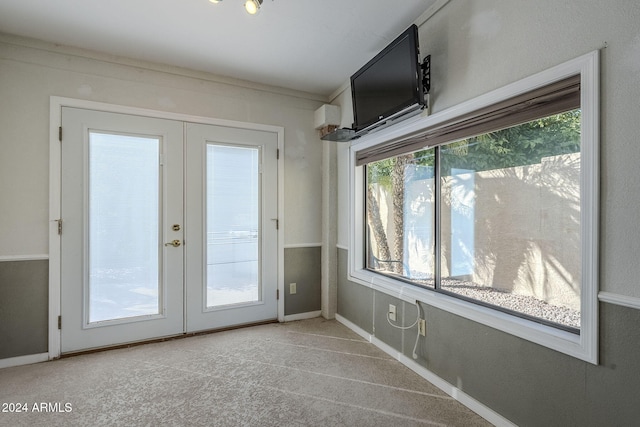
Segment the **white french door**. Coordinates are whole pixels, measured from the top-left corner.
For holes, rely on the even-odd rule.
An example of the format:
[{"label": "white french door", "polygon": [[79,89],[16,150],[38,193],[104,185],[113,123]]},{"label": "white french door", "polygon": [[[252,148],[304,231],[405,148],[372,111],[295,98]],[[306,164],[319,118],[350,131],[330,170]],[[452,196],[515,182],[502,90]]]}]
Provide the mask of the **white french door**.
[{"label": "white french door", "polygon": [[183,127],[181,122],[63,107],[62,122],[65,135],[62,145],[62,191],[61,214],[63,225],[61,240],[61,352],[69,352],[177,334],[183,331],[183,246],[164,246],[165,242],[176,240],[181,243],[183,239],[182,231],[173,231],[172,224],[183,225],[183,170],[182,149]]},{"label": "white french door", "polygon": [[187,293],[186,328],[188,332],[210,329],[212,324],[221,327],[277,318],[277,148],[277,134],[252,130],[199,124],[187,124],[186,175],[187,190],[186,239],[187,244],[186,273]]},{"label": "white french door", "polygon": [[63,107],[62,120],[64,139],[62,144],[61,209],[63,231],[60,237],[61,352],[65,353],[277,318],[277,226],[270,218],[277,218],[277,133],[219,126],[187,124],[181,121]]}]

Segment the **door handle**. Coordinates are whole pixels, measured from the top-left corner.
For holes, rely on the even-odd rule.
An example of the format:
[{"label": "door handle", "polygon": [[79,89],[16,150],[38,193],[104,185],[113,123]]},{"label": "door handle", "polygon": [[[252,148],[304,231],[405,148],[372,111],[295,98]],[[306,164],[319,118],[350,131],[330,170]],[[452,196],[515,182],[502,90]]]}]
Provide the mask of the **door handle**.
[{"label": "door handle", "polygon": [[181,246],[181,241],[177,239],[165,244],[165,246],[170,246],[177,247]]}]

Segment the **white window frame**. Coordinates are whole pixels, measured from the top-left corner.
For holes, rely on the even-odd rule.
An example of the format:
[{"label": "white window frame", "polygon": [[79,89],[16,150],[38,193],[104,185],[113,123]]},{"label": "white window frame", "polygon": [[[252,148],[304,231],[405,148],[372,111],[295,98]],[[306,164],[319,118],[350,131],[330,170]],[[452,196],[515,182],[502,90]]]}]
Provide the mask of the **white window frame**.
[{"label": "white window frame", "polygon": [[[599,211],[599,51],[594,51],[587,54],[432,115],[415,117],[383,130],[365,136],[353,142],[350,147],[349,186],[350,190],[349,259],[348,275],[350,280],[411,303],[418,301],[591,363],[598,364],[598,311],[599,243],[598,239]],[[422,288],[366,269],[364,264],[365,256],[364,166],[356,166],[356,154],[361,150],[416,133],[420,130],[566,78],[580,73],[581,79],[581,258],[582,269],[581,316],[580,335],[447,295]]]}]

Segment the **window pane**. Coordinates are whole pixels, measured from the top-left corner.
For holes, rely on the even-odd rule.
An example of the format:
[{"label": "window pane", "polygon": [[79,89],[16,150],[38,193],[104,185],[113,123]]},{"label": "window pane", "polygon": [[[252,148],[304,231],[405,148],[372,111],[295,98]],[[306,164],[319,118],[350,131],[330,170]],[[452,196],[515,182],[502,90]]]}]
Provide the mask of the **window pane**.
[{"label": "window pane", "polygon": [[209,144],[207,148],[206,196],[207,220],[207,282],[207,307],[260,301],[259,267],[259,222],[260,206],[259,175],[259,149],[253,148],[235,147]]},{"label": "window pane", "polygon": [[575,110],[454,143],[440,149],[442,194],[441,215],[441,289],[530,316],[574,328],[580,328],[581,258],[580,210],[580,110]]},{"label": "window pane", "polygon": [[159,313],[160,262],[159,257],[159,200],[160,184],[159,157],[160,143],[159,139],[91,132],[89,142],[89,322],[93,322]]},{"label": "window pane", "polygon": [[428,149],[367,164],[367,258],[366,264],[369,269],[400,276],[424,286],[433,286],[434,270],[434,149]]}]

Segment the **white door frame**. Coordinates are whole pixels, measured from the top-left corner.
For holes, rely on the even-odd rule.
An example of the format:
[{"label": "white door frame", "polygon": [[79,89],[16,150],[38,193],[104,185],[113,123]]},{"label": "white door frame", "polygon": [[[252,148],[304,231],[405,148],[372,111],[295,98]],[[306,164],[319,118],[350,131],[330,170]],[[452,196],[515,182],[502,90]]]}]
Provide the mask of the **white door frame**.
[{"label": "white door frame", "polygon": [[[284,150],[284,128],[280,126],[267,125],[219,119],[146,109],[64,97],[52,96],[50,100],[50,133],[49,216],[49,299],[48,332],[48,354],[49,360],[59,358],[61,353],[61,334],[58,328],[58,318],[61,313],[61,239],[58,233],[58,221],[61,215],[61,143],[59,139],[59,131],[61,124],[61,115],[62,107],[70,107],[172,120],[271,132],[277,134],[278,144],[278,150]],[[279,156],[277,161],[278,199],[278,218],[281,225],[277,231],[278,249],[277,285],[281,298],[277,301],[278,309],[278,321],[284,322],[284,197],[284,156]]]}]

